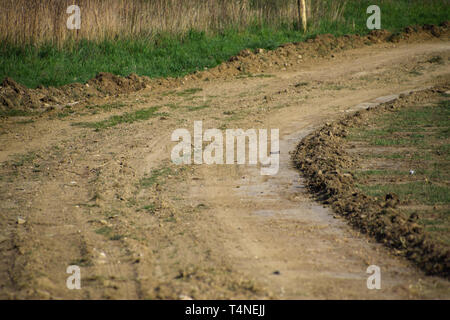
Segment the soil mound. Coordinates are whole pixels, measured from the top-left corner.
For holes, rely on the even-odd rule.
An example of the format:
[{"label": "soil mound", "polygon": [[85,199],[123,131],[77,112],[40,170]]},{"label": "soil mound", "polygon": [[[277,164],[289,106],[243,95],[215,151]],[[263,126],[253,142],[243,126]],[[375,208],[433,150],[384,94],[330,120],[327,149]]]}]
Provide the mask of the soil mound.
[{"label": "soil mound", "polygon": [[137,91],[146,88],[150,80],[148,77],[140,77],[135,74],[131,74],[125,78],[109,73],[102,72],[98,74],[95,78],[88,81],[88,85],[95,87],[99,91],[105,94],[109,95],[113,95],[127,93]]},{"label": "soil mound", "polygon": [[0,110],[5,111],[8,109],[16,109],[29,108],[34,109],[40,106],[39,98],[38,100],[34,94],[30,94],[30,90],[16,82],[12,79],[7,77],[2,81],[0,89]]},{"label": "soil mound", "polygon": [[148,87],[150,80],[148,77],[142,77],[132,74],[126,77],[122,77],[107,73],[100,73],[94,78],[89,80],[87,84],[75,83],[63,86],[58,88],[52,87],[44,87],[40,86],[35,89],[30,89],[16,82],[10,78],[5,78],[2,83],[0,89],[0,110],[4,111],[17,110],[26,110],[41,111],[58,106],[62,107],[74,101],[87,100],[92,97],[102,97],[134,92]]},{"label": "soil mound", "polygon": [[124,77],[117,76],[110,73],[102,72],[85,84],[75,83],[56,88],[51,87],[47,88],[41,87],[34,89],[29,89],[8,78],[4,80],[0,88],[0,110],[45,110],[77,101],[86,101],[93,97],[101,97],[120,94],[129,93],[149,87],[157,87],[172,88],[182,85],[191,80],[209,80],[217,78],[224,79],[244,74],[248,75],[267,72],[285,70],[295,65],[301,65],[305,59],[328,56],[332,53],[382,42],[414,42],[436,38],[449,39],[450,22],[445,22],[439,26],[431,25],[406,27],[402,32],[393,34],[385,30],[375,30],[364,36],[356,35],[347,35],[340,37],[336,37],[330,34],[322,34],[303,42],[284,44],[274,50],[268,51],[263,49],[249,50],[243,50],[236,56],[214,68],[196,72],[181,78],[152,79],[134,74]]},{"label": "soil mound", "polygon": [[402,32],[394,34],[385,30],[373,30],[369,34],[362,36],[357,34],[338,37],[328,34],[318,35],[304,42],[291,43],[282,45],[273,51],[267,51],[263,49],[257,49],[253,51],[247,49],[240,52],[237,56],[233,57],[227,62],[209,71],[210,76],[218,76],[235,75],[243,72],[250,73],[264,72],[276,69],[284,70],[296,64],[301,64],[305,58],[310,58],[323,57],[344,50],[385,42],[414,42],[428,40],[435,38],[441,38],[448,39],[449,35],[449,22],[445,22],[439,26],[431,25],[406,27]]}]

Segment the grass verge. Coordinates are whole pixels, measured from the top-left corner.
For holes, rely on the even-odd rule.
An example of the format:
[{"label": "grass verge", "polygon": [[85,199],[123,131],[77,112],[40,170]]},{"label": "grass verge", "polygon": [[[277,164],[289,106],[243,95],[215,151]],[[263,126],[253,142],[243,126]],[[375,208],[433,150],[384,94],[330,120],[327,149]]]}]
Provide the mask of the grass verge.
[{"label": "grass verge", "polygon": [[124,123],[132,123],[136,121],[143,121],[161,115],[157,111],[160,107],[150,107],[133,112],[125,113],[121,115],[115,115],[108,118],[104,120],[96,122],[84,122],[74,123],[73,125],[79,126],[87,128],[92,128],[98,130],[109,128]]},{"label": "grass verge", "polygon": [[[347,138],[348,143],[356,143],[363,148],[359,155],[366,159],[362,162],[366,168],[378,168],[352,171],[359,189],[369,196],[382,197],[389,193],[395,194],[403,204],[400,208],[406,216],[417,216],[419,222],[436,242],[450,245],[450,178],[450,159],[449,155],[450,139],[449,131],[450,125],[450,100],[444,96],[436,105],[428,105],[418,104],[374,117],[370,119],[366,126],[353,128]],[[372,153],[378,154],[376,158],[371,157]],[[381,141],[390,143],[379,143]]]},{"label": "grass verge", "polygon": [[[131,73],[153,77],[182,76],[195,71],[214,67],[246,48],[253,49],[258,48],[273,49],[281,44],[289,42],[303,41],[318,34],[330,33],[337,36],[356,33],[365,34],[369,32],[366,26],[367,17],[366,8],[374,3],[370,0],[347,0],[339,22],[326,15],[313,22],[306,34],[295,29],[295,23],[287,23],[276,27],[263,22],[240,29],[228,28],[207,33],[202,31],[191,30],[182,34],[161,33],[150,37],[137,36],[97,41],[81,40],[75,43],[67,42],[59,48],[50,43],[39,45],[34,44],[18,46],[3,40],[0,44],[0,78],[9,77],[31,88],[39,86],[59,86],[70,83],[79,82],[83,83],[92,78],[99,72],[108,72],[118,75],[126,76]],[[382,13],[382,28],[391,31],[397,31],[409,25],[421,24],[438,24],[448,20],[450,13],[449,0],[431,0],[427,1],[409,0],[385,0],[377,1]]]}]

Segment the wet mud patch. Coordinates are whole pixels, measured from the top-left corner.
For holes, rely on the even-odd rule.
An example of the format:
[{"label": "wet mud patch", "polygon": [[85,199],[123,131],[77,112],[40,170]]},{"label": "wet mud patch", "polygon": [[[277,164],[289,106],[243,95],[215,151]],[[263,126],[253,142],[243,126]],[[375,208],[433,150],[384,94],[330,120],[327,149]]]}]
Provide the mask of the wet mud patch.
[{"label": "wet mud patch", "polygon": [[[306,178],[308,187],[320,201],[331,206],[335,212],[346,218],[353,226],[391,248],[395,254],[404,256],[415,263],[428,274],[450,278],[450,247],[447,240],[448,234],[445,229],[436,230],[436,225],[448,220],[449,183],[448,178],[448,126],[444,124],[440,126],[432,117],[442,117],[442,112],[446,113],[448,108],[448,92],[449,84],[401,96],[397,99],[367,108],[328,124],[303,139],[292,154],[293,162]],[[437,164],[437,170],[430,170],[430,163]],[[425,221],[431,222],[433,229]],[[385,126],[391,120],[391,126]]]}]

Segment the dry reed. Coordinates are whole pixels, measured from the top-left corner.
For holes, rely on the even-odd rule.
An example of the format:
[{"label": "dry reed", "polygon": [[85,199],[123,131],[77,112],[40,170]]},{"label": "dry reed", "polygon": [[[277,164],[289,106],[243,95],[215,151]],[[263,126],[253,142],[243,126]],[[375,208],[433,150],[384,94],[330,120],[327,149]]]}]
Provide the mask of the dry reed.
[{"label": "dry reed", "polygon": [[[119,37],[138,37],[145,36],[150,37],[159,33],[183,34],[192,29],[208,32],[217,32],[230,27],[241,29],[256,24],[265,24],[275,27],[283,25],[294,26],[294,22],[298,21],[297,0],[133,0],[4,0],[0,0],[0,40],[20,45],[28,43],[37,44],[48,42],[59,44],[71,39],[83,39],[92,40],[113,39]],[[344,1],[307,0],[309,19],[313,24],[325,15],[327,19],[336,20],[342,19],[342,10]],[[78,5],[81,9],[81,30],[67,30],[66,23],[69,16],[66,12],[67,7],[73,4]]]}]

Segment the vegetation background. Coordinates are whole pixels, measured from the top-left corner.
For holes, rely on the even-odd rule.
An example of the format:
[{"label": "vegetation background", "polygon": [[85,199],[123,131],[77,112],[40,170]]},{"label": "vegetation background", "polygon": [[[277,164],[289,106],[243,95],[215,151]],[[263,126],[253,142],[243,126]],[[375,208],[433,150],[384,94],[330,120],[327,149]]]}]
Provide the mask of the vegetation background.
[{"label": "vegetation background", "polygon": [[[285,42],[300,41],[324,33],[339,35],[354,33],[364,34],[370,31],[366,26],[368,15],[365,11],[369,5],[376,4],[380,6],[382,14],[382,28],[395,32],[408,25],[425,24],[438,24],[450,19],[450,0],[307,0],[308,32],[300,31],[297,0],[84,0],[0,0],[0,78],[9,77],[29,87],[46,86],[58,86],[73,82],[85,82],[99,72],[109,72],[119,75],[134,73],[155,77],[180,76],[205,67],[213,67],[246,48],[256,48],[273,49]],[[72,3],[81,7],[81,30],[67,30],[66,23],[69,16],[65,11]]]}]

